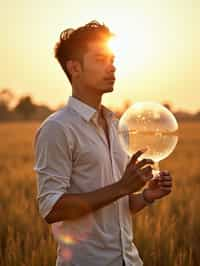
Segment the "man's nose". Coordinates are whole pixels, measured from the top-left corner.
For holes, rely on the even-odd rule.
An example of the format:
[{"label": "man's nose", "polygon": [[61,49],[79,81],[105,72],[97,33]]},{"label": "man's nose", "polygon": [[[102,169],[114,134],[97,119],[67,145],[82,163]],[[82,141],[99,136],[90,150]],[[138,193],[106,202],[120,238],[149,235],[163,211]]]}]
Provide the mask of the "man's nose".
[{"label": "man's nose", "polygon": [[114,73],[116,70],[116,68],[113,62],[111,64],[110,62],[108,69],[110,70],[108,71]]}]

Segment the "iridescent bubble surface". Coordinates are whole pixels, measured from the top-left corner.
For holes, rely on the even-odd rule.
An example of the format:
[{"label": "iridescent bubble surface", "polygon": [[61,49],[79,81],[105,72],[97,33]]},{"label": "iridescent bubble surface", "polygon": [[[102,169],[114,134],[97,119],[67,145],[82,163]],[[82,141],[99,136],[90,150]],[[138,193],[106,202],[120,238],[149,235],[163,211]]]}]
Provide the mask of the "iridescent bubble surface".
[{"label": "iridescent bubble surface", "polygon": [[152,102],[140,102],[134,104],[127,109],[120,119],[118,129],[120,141],[122,146],[125,150],[130,156],[139,150],[145,148],[149,148],[140,158],[149,158],[157,162],[166,158],[172,153],[175,148],[178,141],[178,124],[175,117],[167,108],[162,105],[158,103]]}]

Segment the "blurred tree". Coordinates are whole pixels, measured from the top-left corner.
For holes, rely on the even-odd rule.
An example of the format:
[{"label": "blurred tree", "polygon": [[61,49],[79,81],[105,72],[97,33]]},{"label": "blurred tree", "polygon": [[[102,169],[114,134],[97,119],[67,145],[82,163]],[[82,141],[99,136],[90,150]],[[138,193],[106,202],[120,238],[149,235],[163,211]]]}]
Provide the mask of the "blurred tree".
[{"label": "blurred tree", "polygon": [[172,112],[172,107],[170,103],[166,102],[165,101],[162,105],[168,109],[168,110]]},{"label": "blurred tree", "polygon": [[9,115],[9,111],[5,103],[4,103],[0,101],[0,121],[4,121],[8,119]]},{"label": "blurred tree", "polygon": [[36,110],[37,106],[33,103],[31,97],[29,96],[25,96],[21,98],[16,106],[14,110],[21,115],[22,115],[22,116],[25,120],[29,120]]},{"label": "blurred tree", "polygon": [[14,96],[12,92],[8,89],[3,89],[1,90],[0,91],[0,121],[5,121],[10,119],[11,118],[10,105],[14,98]]},{"label": "blurred tree", "polygon": [[10,105],[13,100],[15,96],[14,95],[11,91],[10,89],[3,89],[1,90],[0,91],[0,104],[6,106],[7,106],[8,110],[10,106]]},{"label": "blurred tree", "polygon": [[197,120],[199,120],[200,122],[200,111],[196,112],[196,114],[194,115],[194,119]]},{"label": "blurred tree", "polygon": [[117,108],[115,111],[116,118],[117,116],[120,120],[120,118],[123,114],[133,103],[128,99],[126,100],[125,100],[121,108]]}]

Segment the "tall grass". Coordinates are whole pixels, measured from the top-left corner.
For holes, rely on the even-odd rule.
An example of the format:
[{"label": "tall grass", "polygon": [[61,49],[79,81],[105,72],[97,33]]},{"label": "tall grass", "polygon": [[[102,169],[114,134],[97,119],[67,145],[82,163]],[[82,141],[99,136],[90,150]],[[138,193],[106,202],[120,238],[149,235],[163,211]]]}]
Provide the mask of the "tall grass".
[{"label": "tall grass", "polygon": [[200,216],[198,215],[200,186],[200,127],[200,123],[183,123],[180,128],[180,138],[176,149],[170,157],[161,163],[161,168],[169,170],[172,174],[174,179],[174,185],[172,193],[165,198],[155,203],[155,205],[145,209],[135,217],[134,229],[136,242],[142,256],[146,265],[159,266],[195,266],[200,265],[199,243],[200,239]]},{"label": "tall grass", "polygon": [[[199,207],[200,177],[200,123],[183,123],[180,129],[180,137],[178,145],[174,153],[161,164],[161,168],[170,170],[174,178],[174,186],[173,191],[170,195],[154,204],[153,206],[146,208],[134,217],[134,240],[144,261],[144,264],[148,266],[196,266],[200,265],[200,254],[199,250],[200,236],[200,217],[198,214]],[[0,211],[1,215],[0,232],[0,266],[51,266],[55,265],[56,252],[56,244],[52,238],[50,227],[39,217],[36,201],[36,185],[35,174],[33,170],[33,137],[38,124],[36,123],[9,123],[0,125]]]}]

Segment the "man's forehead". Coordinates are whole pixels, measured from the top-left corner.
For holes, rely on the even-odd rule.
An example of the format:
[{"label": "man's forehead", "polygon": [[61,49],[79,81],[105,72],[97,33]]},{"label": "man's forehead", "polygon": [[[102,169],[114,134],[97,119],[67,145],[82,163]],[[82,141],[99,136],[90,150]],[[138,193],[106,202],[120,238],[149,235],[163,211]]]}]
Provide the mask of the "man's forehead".
[{"label": "man's forehead", "polygon": [[112,50],[110,48],[108,44],[108,40],[106,41],[96,41],[88,43],[88,52],[92,54],[93,55],[105,55],[114,56],[114,54]]}]

